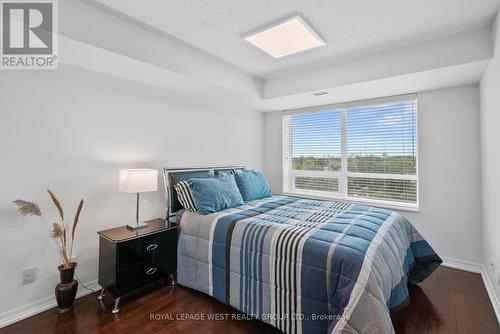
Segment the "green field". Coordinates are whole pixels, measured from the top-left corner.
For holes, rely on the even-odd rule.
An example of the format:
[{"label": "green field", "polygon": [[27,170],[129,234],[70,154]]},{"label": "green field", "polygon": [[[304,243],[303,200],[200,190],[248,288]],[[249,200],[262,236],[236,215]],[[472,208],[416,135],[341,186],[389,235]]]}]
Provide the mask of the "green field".
[{"label": "green field", "polygon": [[[377,179],[357,177],[348,177],[348,196],[353,197],[378,199],[394,201],[415,203],[417,194],[416,181],[412,180],[398,180],[381,178]],[[412,156],[352,156],[348,158],[348,172],[392,174],[416,175],[416,159]],[[322,171],[340,171],[341,165],[340,157],[327,157],[323,158],[311,157],[293,157],[293,170]],[[295,178],[294,183],[295,188],[307,190],[333,192],[338,192],[338,180],[335,178],[315,177],[309,176],[300,176]]]},{"label": "green field", "polygon": [[[356,156],[348,156],[348,170],[352,172],[374,173],[414,175],[416,172],[416,158],[412,156]],[[340,157],[327,157],[323,158],[317,157],[302,157],[293,157],[293,169],[296,170],[323,171],[340,171],[341,167],[341,161]]]},{"label": "green field", "polygon": [[301,176],[295,178],[295,188],[299,189],[319,191],[338,192],[338,180],[335,178],[310,177],[305,177]]}]

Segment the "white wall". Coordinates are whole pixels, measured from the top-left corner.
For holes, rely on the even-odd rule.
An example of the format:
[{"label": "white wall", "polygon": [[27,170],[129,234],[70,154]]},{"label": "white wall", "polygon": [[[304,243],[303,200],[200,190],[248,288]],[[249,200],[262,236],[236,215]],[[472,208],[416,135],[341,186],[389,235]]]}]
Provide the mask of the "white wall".
[{"label": "white wall", "polygon": [[[430,243],[440,256],[479,263],[482,257],[481,240],[480,142],[479,127],[479,93],[477,84],[418,93],[418,130],[420,205],[420,212],[403,212]],[[281,192],[282,136],[281,113],[273,112],[265,115],[265,171],[275,192]]]},{"label": "white wall", "polygon": [[[0,235],[1,254],[0,319],[15,308],[48,297],[53,300],[54,286],[58,283],[57,258],[55,248],[41,223],[33,217],[19,217],[12,201],[18,198],[36,201],[47,214],[50,222],[56,219],[56,213],[44,191],[49,188],[59,195],[68,214],[72,216],[80,198],[85,200],[74,251],[79,259],[77,272],[82,283],[97,279],[98,230],[126,224],[135,220],[135,196],[117,191],[118,169],[123,168],[205,165],[239,163],[258,169],[262,169],[263,115],[259,112],[219,104],[193,96],[183,96],[75,68],[61,66],[57,71],[2,71],[0,78],[0,94],[2,102],[0,113],[0,220],[2,228]],[[156,193],[145,194],[142,206],[143,218],[150,219],[164,215],[164,194],[161,189]],[[32,266],[38,267],[38,279],[33,283],[21,286],[21,270]]]},{"label": "white wall", "polygon": [[[473,31],[395,49],[386,50],[361,57],[350,56],[344,61],[315,67],[311,69],[301,70],[267,79],[264,83],[263,92],[266,99],[319,90],[323,90],[394,77],[399,77],[409,74],[413,74],[460,65],[478,62],[490,59],[492,54],[491,39],[491,31],[489,27]],[[413,85],[425,84],[430,85],[432,81],[422,83],[416,81]],[[455,72],[461,73],[460,68],[455,68]],[[363,90],[357,94],[366,94]]]},{"label": "white wall", "polygon": [[[482,156],[482,182],[483,216],[484,261],[487,275],[494,288],[497,297],[497,304],[500,297],[500,288],[497,281],[500,277],[500,226],[500,155],[499,153],[500,145],[500,36],[500,10],[493,28],[494,32],[495,54],[480,84],[481,106],[481,134]],[[489,265],[494,262],[494,266]]]},{"label": "white wall", "polygon": [[[59,8],[59,33],[67,37],[138,60],[142,62],[175,72],[199,81],[227,89],[233,92],[256,97],[260,95],[261,84],[259,80],[240,69],[212,55],[138,21],[119,13],[99,4],[92,0],[69,0],[58,2]],[[84,66],[90,66],[94,63],[103,63],[100,59],[83,59],[80,65]],[[63,61],[72,50],[66,50],[63,44],[59,54]],[[131,69],[123,67],[122,72],[126,73]],[[83,53],[82,57],[92,55]]]}]

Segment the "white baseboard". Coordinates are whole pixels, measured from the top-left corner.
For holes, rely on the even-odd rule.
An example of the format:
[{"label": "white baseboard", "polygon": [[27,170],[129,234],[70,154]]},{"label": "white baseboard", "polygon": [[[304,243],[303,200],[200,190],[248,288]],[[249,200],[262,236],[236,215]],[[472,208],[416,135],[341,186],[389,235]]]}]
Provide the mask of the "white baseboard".
[{"label": "white baseboard", "polygon": [[475,273],[482,274],[483,270],[483,265],[480,263],[473,262],[471,261],[463,260],[447,257],[442,256],[443,263],[442,264],[443,266],[451,268]]},{"label": "white baseboard", "polygon": [[[5,312],[0,314],[0,329],[11,324],[29,317],[47,310],[57,306],[57,304],[54,295],[51,295],[30,303]],[[88,290],[81,285],[80,284],[77,294],[76,298],[77,298],[87,295],[93,292]],[[93,290],[99,290],[102,288],[97,284],[97,280],[94,280],[83,284]]]},{"label": "white baseboard", "polygon": [[456,259],[447,257],[442,257],[443,261],[442,265],[447,267],[461,270],[480,274],[481,275],[487,292],[495,313],[497,318],[500,325],[500,303],[498,298],[496,294],[489,276],[487,273],[485,265],[469,261]]},{"label": "white baseboard", "polygon": [[484,284],[495,312],[497,319],[498,320],[500,324],[500,303],[498,297],[495,292],[494,287],[492,283],[488,274],[485,266],[483,266],[482,276]]}]

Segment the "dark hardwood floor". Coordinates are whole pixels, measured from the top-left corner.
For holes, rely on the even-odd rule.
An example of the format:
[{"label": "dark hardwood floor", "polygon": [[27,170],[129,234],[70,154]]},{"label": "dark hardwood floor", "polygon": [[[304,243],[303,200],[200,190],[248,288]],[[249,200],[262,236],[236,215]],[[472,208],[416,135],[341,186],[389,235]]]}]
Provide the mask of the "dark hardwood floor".
[{"label": "dark hardwood floor", "polygon": [[[180,320],[175,317],[216,314],[226,314],[238,316],[238,312],[208,296],[180,286],[173,287],[165,286],[144,291],[129,298],[124,298],[120,313],[116,315],[111,314],[112,300],[106,297],[103,304],[96,299],[97,293],[86,296],[76,301],[73,313],[59,315],[56,309],[52,309],[4,328],[0,329],[0,333],[123,333],[215,333],[219,334],[232,333],[281,333],[271,327],[258,321],[248,320],[212,320],[192,319]],[[411,304],[403,310],[392,315],[393,323],[397,333],[477,333],[481,334],[500,333],[500,329],[480,275],[442,267],[420,285],[411,287]],[[172,316],[174,320],[165,319],[151,320],[152,316],[160,317],[164,315]]]}]

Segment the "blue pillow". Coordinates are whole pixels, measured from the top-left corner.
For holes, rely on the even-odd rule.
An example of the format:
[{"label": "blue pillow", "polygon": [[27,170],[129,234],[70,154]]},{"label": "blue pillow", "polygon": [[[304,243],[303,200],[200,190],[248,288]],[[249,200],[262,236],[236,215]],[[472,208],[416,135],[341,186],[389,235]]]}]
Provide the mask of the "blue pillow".
[{"label": "blue pillow", "polygon": [[265,177],[262,173],[251,170],[245,170],[240,173],[234,175],[236,183],[238,187],[244,201],[246,202],[263,198],[270,197],[273,195],[271,188],[268,183]]},{"label": "blue pillow", "polygon": [[194,201],[198,210],[201,214],[207,214],[221,211],[225,209],[241,205],[244,203],[235,181],[234,175],[228,175],[215,178],[196,178],[190,179],[190,187]]}]

